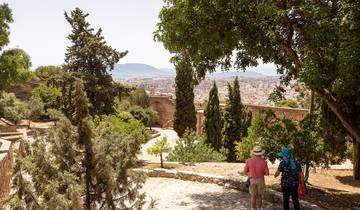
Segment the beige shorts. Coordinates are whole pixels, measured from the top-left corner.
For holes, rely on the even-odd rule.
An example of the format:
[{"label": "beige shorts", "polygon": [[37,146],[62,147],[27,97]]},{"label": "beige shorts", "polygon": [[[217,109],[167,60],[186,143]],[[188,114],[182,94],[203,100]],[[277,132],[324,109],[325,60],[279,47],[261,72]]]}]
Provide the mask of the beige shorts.
[{"label": "beige shorts", "polygon": [[260,178],[250,178],[250,182],[249,191],[251,195],[263,195],[266,189],[264,176]]}]

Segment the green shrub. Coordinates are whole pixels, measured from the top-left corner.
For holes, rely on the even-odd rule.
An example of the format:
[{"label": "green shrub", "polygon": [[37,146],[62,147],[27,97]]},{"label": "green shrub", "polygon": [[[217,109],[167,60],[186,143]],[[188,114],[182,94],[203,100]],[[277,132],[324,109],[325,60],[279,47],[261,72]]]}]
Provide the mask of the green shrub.
[{"label": "green shrub", "polygon": [[40,97],[34,96],[32,96],[29,100],[29,118],[32,120],[37,120],[41,119],[47,115],[45,111],[45,106],[43,102]]},{"label": "green shrub", "polygon": [[14,122],[19,120],[28,118],[29,116],[29,110],[27,104],[19,100],[13,93],[8,93],[4,92],[1,94],[0,92],[0,117],[3,117],[9,120]]},{"label": "green shrub", "polygon": [[226,160],[226,150],[223,148],[218,152],[213,149],[210,145],[205,144],[205,140],[203,136],[196,136],[193,131],[186,131],[183,137],[178,140],[177,144],[172,152],[168,155],[168,160],[172,161],[187,162],[212,162],[210,161],[218,162]]}]

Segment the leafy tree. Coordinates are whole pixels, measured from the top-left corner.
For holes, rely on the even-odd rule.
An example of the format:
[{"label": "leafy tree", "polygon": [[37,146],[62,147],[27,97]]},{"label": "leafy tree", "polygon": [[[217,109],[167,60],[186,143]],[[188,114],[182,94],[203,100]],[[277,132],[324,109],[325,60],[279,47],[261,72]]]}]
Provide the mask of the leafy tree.
[{"label": "leafy tree", "polygon": [[226,149],[222,148],[219,152],[215,150],[209,145],[206,144],[203,136],[197,136],[193,131],[187,130],[182,137],[178,140],[176,145],[174,149],[169,153],[168,160],[172,161],[191,162],[210,162],[214,161],[216,162],[225,161],[227,153]]},{"label": "leafy tree", "polygon": [[13,22],[11,9],[9,8],[8,4],[4,3],[0,5],[0,15],[1,13],[0,20],[0,92],[7,88],[11,83],[19,81],[23,81],[27,79],[30,75],[29,69],[31,65],[30,58],[23,50],[19,49],[10,49],[2,51],[7,44],[9,44],[9,24]]},{"label": "leafy tree", "polygon": [[225,148],[229,150],[227,161],[232,161],[230,162],[236,161],[235,144],[237,141],[241,141],[241,137],[242,131],[241,129],[242,125],[242,116],[243,106],[241,102],[239,85],[237,76],[232,87],[229,83],[228,86],[228,101],[227,99],[224,115],[223,139]]},{"label": "leafy tree", "polygon": [[117,96],[119,101],[121,101],[125,99],[128,99],[132,92],[136,90],[136,87],[129,85],[127,85],[116,82],[115,84],[114,82],[114,87],[117,92]]},{"label": "leafy tree", "polygon": [[[265,63],[271,62],[278,66],[278,71],[282,76],[282,84],[287,86],[292,79],[303,82],[308,88],[320,96],[334,113],[348,132],[354,139],[354,149],[360,151],[360,118],[359,91],[360,77],[358,73],[360,52],[360,35],[359,30],[360,2],[343,0],[333,1],[275,1],[261,0],[256,2],[249,0],[236,0],[231,2],[176,0],[166,0],[165,5],[159,14],[160,22],[154,38],[163,42],[165,47],[176,56],[186,50],[193,67],[198,78],[203,78],[208,71],[213,72],[219,64],[223,69],[229,69],[232,65],[237,69],[244,69],[249,66],[257,66],[259,58]],[[357,152],[354,161],[354,179],[360,179],[360,152]],[[234,60],[232,55],[236,55]]]},{"label": "leafy tree", "polygon": [[33,89],[31,93],[31,97],[35,97],[40,98],[44,105],[44,109],[46,110],[50,108],[56,109],[60,109],[60,105],[59,100],[62,95],[61,91],[58,88],[45,85],[46,84],[40,84],[40,85]]},{"label": "leafy tree", "polygon": [[209,99],[205,110],[204,111],[205,120],[204,121],[204,133],[206,137],[206,143],[212,146],[215,150],[219,151],[223,144],[222,141],[222,137],[221,133],[222,129],[222,124],[220,108],[218,94],[218,90],[215,82],[214,80],[213,86],[209,93]]},{"label": "leafy tree", "polygon": [[111,76],[108,71],[111,71],[119,60],[127,54],[127,51],[123,52],[119,52],[106,44],[101,29],[95,31],[86,20],[87,14],[81,11],[78,7],[69,14],[65,12],[65,17],[72,28],[72,32],[68,37],[72,45],[69,46],[65,55],[65,64],[64,68],[68,72],[79,74],[85,82],[84,85],[90,104],[90,115],[103,114],[108,114],[113,113],[114,98],[115,98],[117,91],[114,87],[114,83]]},{"label": "leafy tree", "polygon": [[282,100],[276,103],[275,105],[281,107],[297,108],[299,107],[299,106],[296,101],[289,99],[285,100]]},{"label": "leafy tree", "polygon": [[151,126],[152,124],[157,122],[159,118],[157,112],[156,112],[149,108],[145,108],[145,109],[139,106],[134,106],[129,108],[129,111],[134,117],[136,119],[143,123],[145,126],[149,126],[151,131]]},{"label": "leafy tree", "polygon": [[142,108],[146,108],[149,107],[149,97],[144,88],[138,88],[130,94],[129,99],[129,100],[132,105],[136,105],[142,107]]},{"label": "leafy tree", "polygon": [[149,126],[150,130],[152,130],[152,126],[158,123],[159,123],[159,114],[155,111],[149,108],[147,108],[146,111],[147,112],[149,117],[147,126]]},{"label": "leafy tree", "polygon": [[299,82],[296,82],[290,86],[299,94],[296,97],[296,101],[298,104],[300,108],[309,109],[311,108],[312,98],[314,96],[313,91],[309,90],[304,84]]},{"label": "leafy tree", "polygon": [[129,101],[127,100],[120,100],[122,101],[117,100],[115,106],[114,104],[114,109],[116,113],[120,113],[124,111],[129,111],[131,107],[131,105]]},{"label": "leafy tree", "polygon": [[194,130],[196,129],[196,114],[194,102],[194,89],[193,72],[190,65],[189,61],[184,58],[180,58],[181,60],[177,61],[176,66],[175,91],[176,98],[175,103],[175,108],[173,126],[174,129],[181,138],[187,129]]},{"label": "leafy tree", "polygon": [[53,66],[49,65],[51,66],[40,66],[37,68],[35,70],[34,74],[42,81],[49,81],[53,79],[60,74],[64,73],[64,71],[62,67],[58,66]]},{"label": "leafy tree", "polygon": [[283,146],[292,148],[294,156],[304,167],[305,181],[308,180],[310,167],[314,167],[323,164],[327,165],[334,162],[338,163],[346,158],[346,148],[337,150],[332,148],[328,143],[334,141],[324,135],[320,122],[321,118],[317,113],[308,116],[299,122],[296,122],[287,118],[277,118],[273,112],[267,111],[269,112],[257,114],[253,120],[252,124],[249,129],[249,135],[240,143],[236,144],[237,158],[241,161],[245,161],[250,155],[251,148],[255,145],[262,145],[266,152],[264,156],[271,161],[275,161],[277,152]]},{"label": "leafy tree", "polygon": [[152,147],[148,148],[147,152],[152,155],[160,156],[161,168],[164,168],[163,161],[163,153],[167,153],[171,152],[172,149],[168,142],[166,137],[164,137],[156,141]]},{"label": "leafy tree", "polygon": [[30,71],[28,71],[31,65],[30,58],[23,50],[19,49],[12,49],[4,51],[3,51],[1,55],[0,56],[0,90],[4,90],[5,89],[11,84],[15,82],[17,82],[26,81],[31,75]]}]

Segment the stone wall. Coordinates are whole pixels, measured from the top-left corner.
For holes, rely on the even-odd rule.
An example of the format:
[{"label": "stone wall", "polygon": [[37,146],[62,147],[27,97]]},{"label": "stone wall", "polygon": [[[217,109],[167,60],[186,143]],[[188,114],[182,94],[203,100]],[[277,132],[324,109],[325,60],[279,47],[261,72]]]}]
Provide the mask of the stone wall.
[{"label": "stone wall", "polygon": [[172,122],[174,112],[175,102],[167,96],[151,96],[150,99],[150,108],[154,109],[153,110],[158,112],[160,120],[160,126],[163,127],[172,127],[173,123],[173,120]]},{"label": "stone wall", "polygon": [[303,119],[309,112],[307,109],[303,109],[279,107],[263,106],[257,105],[245,104],[245,106],[249,108],[253,113],[257,113],[261,111],[272,110],[275,114],[277,117],[281,117],[285,116],[291,119],[293,119],[299,121]]},{"label": "stone wall", "polygon": [[9,194],[10,190],[10,186],[11,176],[13,164],[12,148],[12,144],[8,141],[0,139],[0,189],[0,198],[1,198]]},{"label": "stone wall", "polygon": [[3,118],[0,118],[0,132],[15,132],[16,130],[16,125],[15,125],[9,121]]},{"label": "stone wall", "polygon": [[[175,101],[167,96],[150,96],[150,107],[159,113],[160,121],[160,125],[163,127],[172,127],[173,123],[173,116],[175,108]],[[308,114],[308,110],[304,109],[285,108],[281,107],[277,107],[263,106],[257,105],[245,104],[246,108],[247,107],[254,113],[267,110],[272,110],[277,117],[281,117],[285,116],[291,119],[297,120],[301,120]],[[196,117],[197,117],[196,132],[201,135],[203,126],[204,116],[203,107],[198,107]]]}]

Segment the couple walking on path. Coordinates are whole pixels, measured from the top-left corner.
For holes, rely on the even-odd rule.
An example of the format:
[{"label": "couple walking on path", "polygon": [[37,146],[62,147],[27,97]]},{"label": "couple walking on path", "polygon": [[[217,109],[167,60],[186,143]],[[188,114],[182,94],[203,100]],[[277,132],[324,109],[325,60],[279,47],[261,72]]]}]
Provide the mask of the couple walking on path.
[{"label": "couple walking on path", "polygon": [[[299,181],[298,174],[301,174],[301,168],[299,164],[293,159],[290,149],[283,147],[281,151],[277,154],[281,161],[276,172],[274,176],[276,177],[281,174],[281,187],[283,195],[283,210],[289,210],[289,199],[291,194],[292,201],[294,205],[295,210],[300,210],[298,195],[298,189]],[[249,190],[251,197],[251,209],[256,210],[256,209],[260,210],[262,207],[262,197],[266,189],[265,180],[264,176],[269,174],[269,170],[266,162],[261,156],[265,153],[260,146],[256,146],[251,150],[252,157],[246,160],[246,163],[244,169],[244,173],[248,175],[250,183],[249,186]],[[303,184],[300,180],[300,184],[303,185]]]}]

